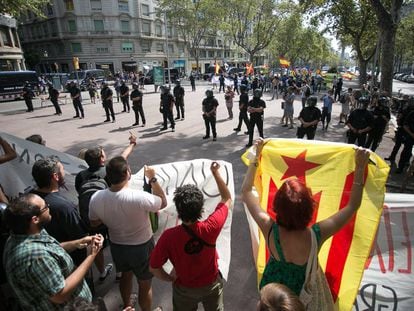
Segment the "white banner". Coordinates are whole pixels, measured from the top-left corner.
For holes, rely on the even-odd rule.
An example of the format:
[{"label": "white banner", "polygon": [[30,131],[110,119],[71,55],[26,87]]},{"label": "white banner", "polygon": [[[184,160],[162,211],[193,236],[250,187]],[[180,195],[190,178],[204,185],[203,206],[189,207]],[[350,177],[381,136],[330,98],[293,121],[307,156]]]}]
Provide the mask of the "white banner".
[{"label": "white banner", "polygon": [[[67,189],[62,189],[62,194],[77,204],[78,200],[74,185],[74,180],[77,173],[87,167],[86,163],[80,159],[5,133],[0,133],[2,137],[10,143],[17,153],[17,158],[0,166],[0,183],[8,197],[16,197],[36,186],[31,174],[33,164],[36,160],[51,156],[57,156],[63,164],[65,169],[65,184]],[[184,184],[196,184],[203,193],[205,197],[203,219],[213,212],[220,199],[216,184],[210,170],[211,160],[203,159],[157,165],[148,164],[155,168],[158,179],[167,196],[168,205],[159,214],[159,228],[155,235],[156,241],[164,230],[180,224],[172,198],[176,188]],[[219,257],[219,268],[224,279],[227,279],[231,255],[231,228],[232,212],[230,208],[228,217],[216,244]],[[228,186],[231,194],[234,199],[234,183],[232,166],[229,162],[219,161],[221,166],[220,173]],[[143,167],[139,172],[133,175],[130,182],[130,187],[136,189],[143,189]]]}]

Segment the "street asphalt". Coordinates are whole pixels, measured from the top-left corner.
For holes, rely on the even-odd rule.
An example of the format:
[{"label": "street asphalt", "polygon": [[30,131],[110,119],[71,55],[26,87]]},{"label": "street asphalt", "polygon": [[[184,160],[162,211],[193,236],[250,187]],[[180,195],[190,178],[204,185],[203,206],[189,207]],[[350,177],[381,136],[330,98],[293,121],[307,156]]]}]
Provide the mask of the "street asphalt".
[{"label": "street asphalt", "polygon": [[[201,158],[217,159],[227,161],[233,164],[234,179],[236,195],[234,205],[232,229],[232,258],[230,266],[229,278],[224,289],[225,310],[255,310],[258,297],[256,286],[256,273],[252,255],[247,221],[239,193],[246,168],[240,160],[248,140],[248,136],[243,134],[246,128],[237,133],[233,131],[238,122],[238,96],[236,95],[234,107],[234,119],[229,121],[223,93],[213,92],[219,102],[217,117],[217,125],[218,141],[202,140],[204,134],[204,124],[201,114],[201,105],[205,90],[212,87],[207,83],[197,81],[197,90],[193,93],[188,82],[184,80],[186,119],[176,122],[176,132],[166,131],[160,132],[162,116],[159,112],[159,104],[160,94],[154,92],[154,86],[145,86],[143,103],[147,122],[146,127],[133,127],[134,119],[133,113],[122,113],[122,105],[115,100],[116,123],[104,123],[105,114],[99,100],[97,104],[91,104],[87,92],[82,92],[85,115],[85,119],[74,119],[74,109],[69,99],[66,104],[61,106],[63,112],[61,116],[54,115],[54,109],[50,102],[45,101],[42,108],[40,99],[35,99],[34,103],[35,111],[28,114],[23,101],[9,102],[0,102],[0,117],[1,131],[23,138],[33,134],[41,134],[46,141],[48,147],[76,156],[81,149],[93,146],[103,146],[109,158],[120,153],[128,142],[129,130],[138,136],[138,145],[129,160],[132,169],[135,173],[145,164],[157,164]],[[280,120],[282,113],[280,95],[278,100],[270,100],[270,93],[265,93],[263,98],[266,102],[264,129],[264,137],[285,138],[295,138],[296,130],[281,127]],[[104,297],[108,310],[118,310],[121,303],[118,286],[114,273],[102,284],[97,283],[96,288],[99,295]],[[315,139],[326,141],[345,142],[345,126],[337,124],[341,105],[335,102],[332,120],[328,130],[323,132],[319,125]],[[171,286],[154,278],[153,283],[153,307],[160,305],[166,310],[171,310]],[[376,153],[383,157],[388,156],[393,146],[394,127],[392,123]],[[387,185],[387,192],[398,192],[403,176],[394,174],[392,169]],[[404,93],[414,95],[414,85],[404,84]],[[298,96],[294,108],[296,117],[302,105]],[[346,82],[344,88],[351,84],[355,88],[355,83]],[[413,188],[409,187],[409,192],[413,192]],[[397,85],[394,89],[403,88]],[[321,108],[321,100],[317,104]],[[107,249],[106,257],[110,256]]]}]

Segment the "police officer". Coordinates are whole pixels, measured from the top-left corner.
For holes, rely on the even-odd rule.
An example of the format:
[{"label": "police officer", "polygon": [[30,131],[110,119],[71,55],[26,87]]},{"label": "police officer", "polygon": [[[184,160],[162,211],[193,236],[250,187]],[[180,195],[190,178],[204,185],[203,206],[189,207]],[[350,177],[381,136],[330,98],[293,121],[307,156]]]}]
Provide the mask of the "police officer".
[{"label": "police officer", "polygon": [[[395,172],[396,174],[402,173],[404,169],[409,163],[412,154],[412,150],[414,145],[414,110],[411,110],[408,114],[404,119],[402,126],[404,131],[403,136],[404,143],[404,147],[401,153],[400,158],[398,163],[398,167]],[[409,105],[412,106],[413,97],[409,101]]]},{"label": "police officer", "polygon": [[347,135],[348,135],[348,144],[354,144],[357,140],[357,145],[361,147],[365,147],[367,134],[372,128],[373,124],[374,118],[371,112],[367,110],[367,108],[371,100],[367,97],[362,96],[358,99],[359,107],[351,112],[347,121],[346,120],[346,124],[349,128]]},{"label": "police officer", "polygon": [[106,120],[103,122],[110,122],[110,114],[112,118],[112,123],[116,122],[115,121],[115,114],[113,108],[113,93],[111,89],[109,87],[107,82],[103,82],[102,85],[101,93],[102,103],[105,110],[106,116]]},{"label": "police officer", "polygon": [[167,120],[169,120],[172,131],[173,133],[175,130],[175,124],[173,116],[173,111],[174,103],[175,103],[173,95],[170,93],[170,89],[168,85],[163,85],[165,86],[161,86],[160,91],[161,89],[161,94],[160,99],[161,97],[160,106],[160,111],[162,112],[163,116],[163,127],[159,130],[164,131],[162,130],[167,130]]},{"label": "police officer", "polygon": [[173,90],[173,92],[175,99],[175,104],[176,108],[177,116],[175,119],[175,120],[179,120],[181,115],[181,119],[184,120],[184,98],[185,92],[183,87],[182,87],[179,79],[176,80],[176,85]]},{"label": "police officer", "polygon": [[253,140],[254,128],[256,124],[259,133],[259,135],[262,139],[264,137],[263,132],[263,124],[264,110],[266,107],[265,101],[261,100],[262,93],[260,89],[255,89],[253,93],[253,99],[249,101],[247,110],[250,115],[249,130],[249,141],[246,147],[252,146]]},{"label": "police officer", "polygon": [[239,122],[236,128],[232,129],[238,133],[241,129],[242,124],[244,120],[244,122],[247,128],[247,130],[244,134],[249,134],[249,120],[247,110],[249,99],[246,85],[242,84],[244,85],[240,85],[240,91],[241,93],[239,97]]},{"label": "police officer", "polygon": [[205,93],[206,97],[203,101],[202,104],[202,108],[203,118],[205,123],[206,135],[202,139],[206,139],[210,138],[210,126],[213,136],[213,141],[217,141],[216,124],[216,111],[218,104],[219,106],[217,99],[215,99],[214,95],[212,90],[207,90]]},{"label": "police officer", "polygon": [[302,138],[306,135],[308,140],[313,140],[315,136],[316,131],[318,122],[321,120],[321,113],[320,109],[316,107],[317,101],[317,97],[312,96],[307,99],[307,105],[302,110],[299,115],[299,121],[301,122],[301,126],[297,130],[297,137]]},{"label": "police officer", "polygon": [[124,80],[121,81],[120,92],[120,96],[122,104],[123,104],[123,108],[122,112],[130,112],[129,95],[129,88],[126,84]]},{"label": "police officer", "polygon": [[32,90],[28,81],[26,81],[24,87],[22,91],[22,95],[25,101],[27,108],[26,112],[33,112],[34,110],[33,106],[32,99],[34,96],[34,94]]},{"label": "police officer", "polygon": [[372,112],[374,118],[372,130],[370,132],[369,130],[367,142],[365,148],[369,148],[373,151],[375,151],[380,143],[385,132],[385,129],[390,119],[390,111],[387,105],[388,103],[388,98],[385,96],[380,96],[377,103]]},{"label": "police officer", "polygon": [[77,85],[74,81],[73,81],[70,82],[69,90],[72,100],[76,115],[72,118],[84,118],[84,110],[82,104],[81,91]]},{"label": "police officer", "polygon": [[49,98],[52,103],[54,106],[56,113],[55,111],[55,115],[61,115],[62,113],[61,109],[58,102],[59,92],[56,88],[54,88],[52,83],[48,83],[48,87]]},{"label": "police officer", "polygon": [[135,123],[132,125],[135,126],[139,125],[139,115],[141,116],[142,122],[142,126],[144,127],[146,123],[145,117],[143,109],[142,102],[143,93],[139,90],[139,86],[137,82],[135,82],[131,85],[133,86],[133,90],[131,93],[130,97],[132,101],[132,109],[134,110],[135,118]]}]

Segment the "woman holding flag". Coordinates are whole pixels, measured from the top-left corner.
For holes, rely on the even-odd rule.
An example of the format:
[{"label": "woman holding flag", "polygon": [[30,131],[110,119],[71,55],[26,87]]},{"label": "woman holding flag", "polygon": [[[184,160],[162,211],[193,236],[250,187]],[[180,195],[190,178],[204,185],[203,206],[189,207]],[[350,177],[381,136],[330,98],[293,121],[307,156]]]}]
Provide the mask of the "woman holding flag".
[{"label": "woman holding flag", "polygon": [[[261,152],[265,144],[264,140],[260,139],[256,141],[256,157],[250,161],[242,187],[242,199],[266,239],[266,243],[270,256],[265,268],[260,284],[260,288],[270,283],[280,283],[285,285],[301,298],[305,283],[308,284],[308,275],[307,266],[311,261],[312,253],[317,253],[324,242],[336,233],[351,220],[361,203],[364,184],[364,174],[369,158],[370,153],[368,149],[359,148],[355,150],[355,167],[353,183],[348,204],[333,215],[309,227],[314,215],[316,205],[310,190],[299,179],[286,179],[278,190],[272,203],[272,208],[276,216],[274,221],[268,213],[260,207],[259,198],[253,194],[252,189]],[[325,306],[325,310],[331,310],[333,303],[329,290],[325,290],[331,302],[331,306]],[[309,301],[302,301],[306,305]],[[322,269],[318,266],[319,271]]]}]

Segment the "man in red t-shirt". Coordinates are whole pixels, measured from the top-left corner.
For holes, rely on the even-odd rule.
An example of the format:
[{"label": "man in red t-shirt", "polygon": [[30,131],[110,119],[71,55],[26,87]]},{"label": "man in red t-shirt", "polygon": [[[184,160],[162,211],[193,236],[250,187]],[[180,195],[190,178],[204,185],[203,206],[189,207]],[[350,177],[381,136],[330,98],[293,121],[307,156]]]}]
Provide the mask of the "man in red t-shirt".
[{"label": "man in red t-shirt", "polygon": [[[157,277],[162,280],[173,283],[173,310],[196,310],[198,303],[202,302],[205,310],[223,310],[223,285],[218,268],[218,256],[215,246],[216,241],[226,220],[232,201],[230,193],[219,172],[220,165],[216,162],[212,162],[210,169],[217,184],[221,199],[214,212],[204,221],[198,221],[202,217],[204,198],[202,193],[195,185],[185,185],[176,189],[174,196],[174,200],[179,218],[183,221],[181,225],[168,229],[160,237],[151,255],[150,262],[150,271]],[[174,268],[169,274],[164,270],[163,266],[169,259]]]}]

